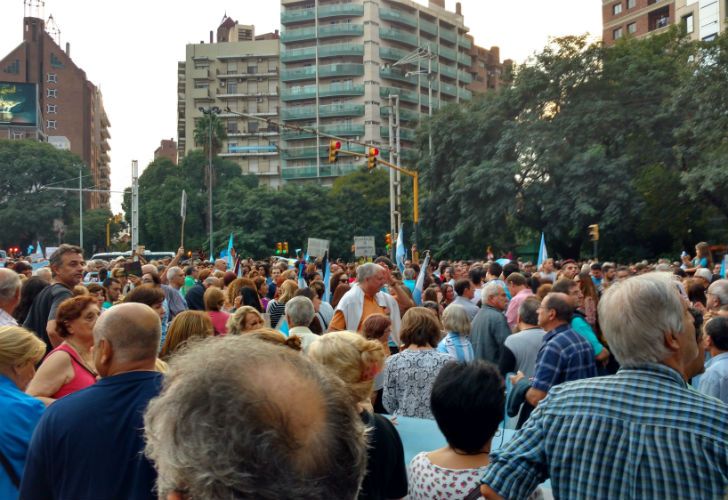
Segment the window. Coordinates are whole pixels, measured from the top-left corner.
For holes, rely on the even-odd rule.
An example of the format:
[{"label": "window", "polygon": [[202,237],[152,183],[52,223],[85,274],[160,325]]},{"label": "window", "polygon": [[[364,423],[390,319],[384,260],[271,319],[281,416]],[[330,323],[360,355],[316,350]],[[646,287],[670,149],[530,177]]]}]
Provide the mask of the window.
[{"label": "window", "polygon": [[631,9],[635,7],[636,3],[636,0],[627,0],[627,9]]},{"label": "window", "polygon": [[47,82],[50,83],[57,83],[57,74],[52,73],[48,73],[47,76]]},{"label": "window", "polygon": [[620,3],[613,5],[612,9],[613,11],[613,15],[616,15],[621,14],[622,10],[622,6],[621,1]]},{"label": "window", "polygon": [[685,30],[686,33],[689,34],[693,33],[694,29],[694,18],[693,14],[685,15],[682,19],[682,25]]},{"label": "window", "polygon": [[47,97],[52,98],[57,98],[57,89],[47,89]]},{"label": "window", "polygon": [[232,120],[227,122],[227,133],[233,134],[238,133],[238,125],[237,121]]},{"label": "window", "polygon": [[47,124],[46,128],[49,129],[56,129],[56,120],[47,120]]},{"label": "window", "polygon": [[47,104],[47,113],[52,114],[58,113],[57,112],[57,105],[53,104]]},{"label": "window", "polygon": [[623,34],[622,28],[621,27],[614,30],[613,31],[613,39],[616,40],[622,38]]},{"label": "window", "polygon": [[256,121],[252,121],[248,122],[248,129],[249,133],[257,133],[258,131],[258,122]]},{"label": "window", "polygon": [[627,25],[627,31],[629,34],[633,34],[636,33],[637,28],[635,22],[634,22]]}]

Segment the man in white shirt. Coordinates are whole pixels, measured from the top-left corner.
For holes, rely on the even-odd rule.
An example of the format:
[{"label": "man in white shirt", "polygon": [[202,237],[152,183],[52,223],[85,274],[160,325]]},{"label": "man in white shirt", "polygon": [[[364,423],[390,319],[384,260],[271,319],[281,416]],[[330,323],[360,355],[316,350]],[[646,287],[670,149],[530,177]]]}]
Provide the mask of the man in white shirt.
[{"label": "man in white shirt", "polygon": [[285,305],[285,314],[289,327],[289,336],[297,336],[301,338],[304,352],[306,352],[311,343],[319,337],[311,331],[309,327],[315,315],[315,311],[313,303],[309,298],[302,296],[296,296],[289,300]]},{"label": "man in white shirt", "polygon": [[19,303],[21,292],[21,281],[19,276],[15,271],[4,268],[0,268],[0,326],[17,326],[17,323],[12,314]]}]

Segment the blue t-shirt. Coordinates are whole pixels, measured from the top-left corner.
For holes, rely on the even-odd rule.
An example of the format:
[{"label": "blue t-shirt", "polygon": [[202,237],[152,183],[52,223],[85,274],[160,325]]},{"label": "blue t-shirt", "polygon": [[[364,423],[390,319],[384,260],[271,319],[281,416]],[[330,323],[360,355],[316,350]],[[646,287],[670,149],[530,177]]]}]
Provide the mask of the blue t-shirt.
[{"label": "blue t-shirt", "polygon": [[[19,389],[12,380],[0,374],[0,415],[2,415],[2,425],[0,425],[0,451],[10,463],[17,477],[22,477],[28,448],[33,432],[45,409],[45,405],[39,400],[26,394]],[[0,499],[14,499],[18,497],[18,490],[14,485],[5,469],[0,466]]]},{"label": "blue t-shirt", "polygon": [[46,410],[38,425],[31,441],[21,488],[21,498],[30,500],[51,498],[80,500],[121,498],[128,499],[157,499],[154,488],[157,473],[144,455],[143,414],[149,401],[160,392],[162,373],[150,371],[135,371],[104,378],[93,385],[58,400]]}]

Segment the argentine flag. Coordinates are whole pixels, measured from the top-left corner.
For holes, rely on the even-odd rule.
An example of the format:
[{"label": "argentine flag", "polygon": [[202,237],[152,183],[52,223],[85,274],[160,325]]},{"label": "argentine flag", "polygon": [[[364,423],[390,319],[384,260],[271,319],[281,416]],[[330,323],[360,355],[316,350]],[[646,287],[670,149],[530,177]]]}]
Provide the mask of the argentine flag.
[{"label": "argentine flag", "polygon": [[416,282],[414,288],[413,293],[413,297],[416,305],[419,306],[422,304],[422,296],[424,284],[424,278],[425,278],[430,259],[430,254],[428,252],[422,265]]},{"label": "argentine flag", "polygon": [[405,268],[406,251],[404,246],[403,237],[403,229],[404,228],[400,227],[396,243],[396,251],[395,256],[397,265],[401,273],[403,273]]},{"label": "argentine flag", "polygon": [[546,247],[544,234],[542,231],[541,237],[538,256],[537,265],[536,269],[539,270],[545,261],[548,257],[547,249]]}]

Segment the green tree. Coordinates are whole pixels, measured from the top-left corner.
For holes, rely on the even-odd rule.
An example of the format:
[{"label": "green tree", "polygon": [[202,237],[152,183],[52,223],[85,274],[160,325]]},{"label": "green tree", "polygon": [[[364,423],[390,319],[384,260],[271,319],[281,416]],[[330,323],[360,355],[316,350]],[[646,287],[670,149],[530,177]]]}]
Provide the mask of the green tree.
[{"label": "green tree", "polygon": [[[113,219],[113,213],[107,208],[100,208],[85,211],[83,216],[84,244],[84,251],[86,256],[89,257],[95,253],[112,250],[106,244],[106,226],[110,219]],[[76,216],[67,230],[66,235],[66,241],[72,242],[79,241],[79,218]],[[110,224],[110,233],[112,238],[122,227],[122,223],[116,223],[112,221]]]},{"label": "green tree", "polygon": [[[41,189],[45,186],[78,188],[79,165],[83,165],[81,159],[68,151],[61,151],[46,143],[28,140],[0,140],[0,221],[2,228],[0,235],[0,247],[15,245],[24,248],[39,241],[44,246],[52,246],[58,243],[58,234],[54,232],[54,221],[59,221],[66,226],[70,224],[74,214],[78,213],[78,192],[68,192]],[[88,179],[89,171],[87,167],[81,166],[86,186],[90,184]]]},{"label": "green tree", "polygon": [[227,137],[224,123],[221,119],[218,114],[213,113],[209,113],[196,120],[195,127],[193,134],[194,141],[196,146],[202,147],[206,156],[211,142],[212,145],[212,152],[213,156],[217,156],[221,149],[223,140]]}]

